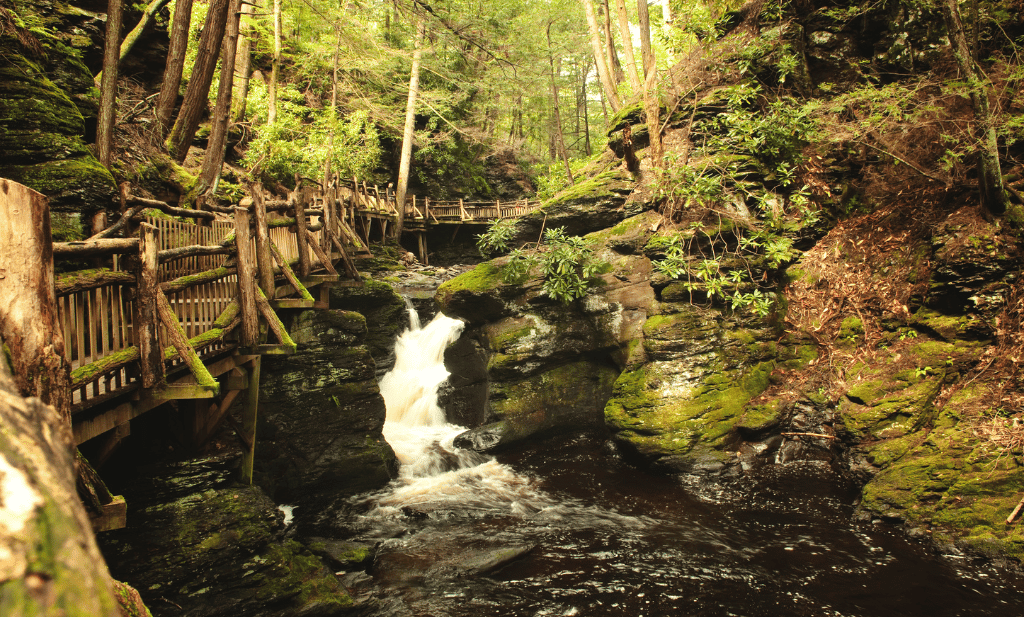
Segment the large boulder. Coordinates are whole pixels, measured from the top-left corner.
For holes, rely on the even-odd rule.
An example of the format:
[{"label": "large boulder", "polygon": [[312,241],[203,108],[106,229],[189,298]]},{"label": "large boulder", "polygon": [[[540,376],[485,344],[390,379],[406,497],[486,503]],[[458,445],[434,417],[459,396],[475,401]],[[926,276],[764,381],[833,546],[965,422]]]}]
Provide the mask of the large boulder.
[{"label": "large boulder", "polygon": [[375,363],[363,341],[366,335],[366,319],[358,313],[337,310],[301,311],[292,317],[289,330],[298,345],[298,351],[292,356],[266,356],[262,364],[256,478],[278,501],[303,505],[310,504],[327,495],[352,494],[382,487],[396,474],[397,464],[394,453],[381,434],[386,414],[384,402],[377,384]]},{"label": "large boulder", "polygon": [[[52,211],[88,215],[112,207],[117,188],[113,176],[92,155],[85,144],[86,122],[82,112],[94,113],[89,104],[96,92],[84,84],[92,80],[86,68],[69,48],[51,37],[40,35],[45,43],[34,50],[23,47],[13,35],[0,36],[0,89],[4,94],[0,99],[0,175],[16,181],[47,195]],[[68,92],[51,80],[47,66],[53,67],[53,74],[74,92],[75,99],[70,98]]]},{"label": "large boulder", "polygon": [[234,483],[233,456],[157,465],[147,470],[125,494],[132,507],[130,527],[104,534],[101,545],[115,575],[135,586],[156,617],[168,616],[305,615],[348,615],[353,602],[331,569],[305,546],[284,536],[284,515],[258,486],[244,486]]}]

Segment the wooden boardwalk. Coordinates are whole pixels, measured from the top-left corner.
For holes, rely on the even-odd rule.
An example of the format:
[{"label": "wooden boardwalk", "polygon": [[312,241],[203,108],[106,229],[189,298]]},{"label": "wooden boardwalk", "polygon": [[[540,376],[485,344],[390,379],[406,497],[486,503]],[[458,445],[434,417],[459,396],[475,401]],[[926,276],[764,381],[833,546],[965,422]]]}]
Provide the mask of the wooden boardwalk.
[{"label": "wooden boardwalk", "polygon": [[[42,255],[42,271],[12,259],[0,264],[0,288],[16,278],[42,288],[53,278],[52,295],[42,289],[43,305],[30,310],[41,314],[42,330],[70,369],[69,392],[56,393],[57,407],[70,416],[75,444],[97,439],[93,464],[99,467],[129,433],[132,419],[173,400],[187,415],[192,446],[201,448],[225,421],[232,424],[243,449],[242,480],[251,481],[259,391],[260,358],[267,354],[291,354],[297,349],[277,311],[328,308],[331,287],[363,285],[353,258],[369,254],[370,237],[393,235],[398,211],[393,197],[357,180],[323,185],[306,181],[284,199],[270,199],[256,184],[248,187],[249,196],[234,206],[193,210],[126,195],[122,216],[115,224],[83,242],[51,243],[48,228],[25,217],[49,221],[45,197],[0,178],[20,198],[0,198],[0,224],[13,238],[26,235],[27,250]],[[413,197],[405,206],[405,228],[418,236],[422,262],[426,260],[426,231],[437,225],[487,224],[496,219],[521,216],[539,205],[524,201],[512,203],[419,202]],[[101,502],[105,515],[94,520],[97,530],[124,525],[124,502]],[[241,424],[228,417],[229,408],[242,401]]]}]

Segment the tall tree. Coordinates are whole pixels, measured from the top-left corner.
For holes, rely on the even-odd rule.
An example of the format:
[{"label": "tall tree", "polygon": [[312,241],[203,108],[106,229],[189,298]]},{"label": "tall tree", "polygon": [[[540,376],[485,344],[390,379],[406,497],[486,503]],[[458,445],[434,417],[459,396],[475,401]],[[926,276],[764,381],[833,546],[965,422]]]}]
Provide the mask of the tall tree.
[{"label": "tall tree", "polygon": [[643,86],[643,101],[650,142],[650,159],[654,167],[661,167],[662,145],[660,130],[660,103],[657,94],[657,72],[650,34],[650,19],[648,9],[647,0],[637,0],[642,59],[645,73],[645,78]]},{"label": "tall tree", "polygon": [[623,69],[619,60],[615,45],[615,39],[612,26],[609,0],[603,0],[604,31],[606,35],[607,62],[616,84],[623,82],[624,77]]},{"label": "tall tree", "polygon": [[550,80],[552,92],[553,107],[556,131],[555,133],[557,150],[563,161],[570,184],[575,183],[572,173],[565,145],[563,129],[562,127],[557,78],[558,71],[551,47],[551,33],[550,33],[552,21],[548,20],[546,31],[548,46],[548,56],[550,67]]},{"label": "tall tree", "polygon": [[280,76],[282,23],[281,6],[281,0],[274,0],[272,17],[273,21],[273,51],[271,77],[268,87],[269,104],[267,123],[272,125],[276,122],[277,114],[278,84]]},{"label": "tall tree", "polygon": [[622,107],[619,99],[608,67],[605,61],[605,53],[600,38],[600,32],[592,0],[583,0],[591,41],[592,49],[598,71],[599,78],[602,84],[608,104],[614,113]]},{"label": "tall tree", "polygon": [[157,100],[155,114],[161,136],[164,136],[171,126],[171,120],[176,103],[186,55],[193,0],[176,0],[171,30],[169,34],[170,40],[164,73],[159,96]]},{"label": "tall tree", "polygon": [[252,42],[251,37],[252,31],[251,16],[253,12],[253,5],[248,2],[242,2],[239,30],[239,40],[238,49],[235,60],[235,90],[232,96],[232,121],[239,122],[244,118],[245,114],[251,74]]},{"label": "tall tree", "polygon": [[112,162],[114,137],[116,118],[116,103],[120,33],[122,22],[122,0],[108,0],[108,10],[105,39],[103,70],[100,85],[101,97],[97,128],[97,155],[100,163],[109,168]]},{"label": "tall tree", "polygon": [[422,46],[425,33],[425,21],[421,16],[417,24],[409,83],[398,178],[396,189],[397,212],[396,233],[400,238],[404,227],[405,213],[405,202],[409,179],[414,135],[417,98],[419,93],[420,69],[422,54]]},{"label": "tall tree", "polygon": [[640,78],[633,47],[631,30],[629,26],[627,9],[625,4],[625,0],[616,0],[616,4],[618,20],[620,31],[623,41],[623,50],[626,60],[626,68],[634,94],[642,92],[642,82]]},{"label": "tall tree", "polygon": [[229,0],[211,0],[205,25],[200,38],[197,55],[181,108],[166,143],[169,154],[175,160],[179,162],[184,160],[198,127],[201,116],[207,108],[209,91],[220,50],[222,46],[227,19]]},{"label": "tall tree", "polygon": [[218,93],[213,116],[211,131],[201,173],[201,191],[208,189],[215,191],[224,160],[234,84],[233,77],[239,37],[239,26],[241,14],[241,0],[229,0],[227,16],[226,33],[224,37]]},{"label": "tall tree", "polygon": [[978,166],[979,184],[983,204],[991,213],[998,214],[1005,212],[1007,205],[1007,197],[1000,168],[997,137],[992,121],[988,91],[989,81],[974,61],[958,8],[957,0],[942,0],[941,8],[954,57],[962,74],[967,79],[970,90],[970,97],[976,122],[979,141],[978,148]]}]

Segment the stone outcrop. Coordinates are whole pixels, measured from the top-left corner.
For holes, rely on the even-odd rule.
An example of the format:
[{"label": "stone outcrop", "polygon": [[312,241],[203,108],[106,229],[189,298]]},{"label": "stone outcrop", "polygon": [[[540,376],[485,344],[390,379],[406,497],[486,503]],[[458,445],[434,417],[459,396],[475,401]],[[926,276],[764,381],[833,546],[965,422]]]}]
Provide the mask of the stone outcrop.
[{"label": "stone outcrop", "polygon": [[261,370],[260,412],[257,434],[260,452],[256,459],[256,479],[278,502],[304,505],[325,497],[368,491],[384,485],[396,474],[397,464],[393,451],[381,435],[385,414],[385,406],[377,385],[375,362],[364,342],[367,330],[365,318],[360,313],[338,310],[301,311],[292,317],[289,331],[299,347],[295,355],[264,358]]},{"label": "stone outcrop", "polygon": [[[83,232],[75,228],[86,222],[90,214],[113,207],[112,199],[116,194],[116,184],[111,174],[95,159],[86,146],[87,121],[95,118],[98,91],[92,84],[92,75],[82,62],[80,52],[46,31],[25,34],[26,46],[10,33],[0,38],[0,87],[4,94],[0,101],[0,175],[24,184],[48,196],[52,212],[82,215],[82,221],[68,221],[67,237],[74,238]],[[61,230],[59,214],[54,228]]]},{"label": "stone outcrop", "polygon": [[115,575],[131,581],[156,617],[175,615],[205,616],[269,615],[350,615],[353,602],[330,568],[305,546],[284,536],[284,515],[258,486],[239,486],[231,480],[237,472],[226,459],[215,458],[155,466],[134,483],[127,499],[132,503],[132,526],[105,534],[101,539],[104,551]]}]

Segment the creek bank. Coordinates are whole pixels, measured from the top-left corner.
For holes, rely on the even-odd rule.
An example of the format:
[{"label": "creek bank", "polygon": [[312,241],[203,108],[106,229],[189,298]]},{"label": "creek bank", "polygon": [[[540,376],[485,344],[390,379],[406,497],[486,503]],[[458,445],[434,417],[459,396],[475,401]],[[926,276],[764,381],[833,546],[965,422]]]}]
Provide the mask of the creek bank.
[{"label": "creek bank", "polygon": [[354,602],[334,573],[317,554],[287,535],[283,514],[259,487],[236,485],[233,457],[227,456],[150,466],[133,484],[133,490],[128,494],[130,527],[100,535],[100,543],[112,573],[134,584],[155,617],[170,615],[216,616],[257,615],[351,615]]},{"label": "creek bank", "polygon": [[833,317],[837,347],[826,347],[834,359],[822,367],[820,335],[791,327],[790,302],[803,302],[806,289],[822,289],[822,279],[833,274],[815,270],[817,255],[834,250],[835,234],[811,242],[804,253],[795,253],[790,266],[769,272],[784,293],[774,312],[764,317],[711,302],[698,291],[688,291],[653,270],[651,261],[663,258],[662,244],[651,230],[657,216],[647,212],[588,236],[610,268],[587,297],[565,306],[543,297],[536,279],[517,287],[501,281],[505,258],[494,259],[440,286],[436,298],[441,309],[470,323],[464,336],[445,356],[453,387],[442,393],[442,404],[473,428],[455,441],[458,446],[483,452],[501,451],[553,433],[607,427],[617,450],[653,469],[714,484],[764,467],[801,461],[820,462],[862,486],[859,518],[905,524],[912,535],[931,538],[947,554],[961,551],[1010,564],[1024,556],[1024,544],[1004,521],[1024,490],[1024,458],[1018,448],[1000,446],[999,435],[1007,423],[991,415],[992,395],[1001,382],[978,374],[998,354],[996,335],[1009,298],[1018,293],[1020,261],[1013,241],[995,225],[980,220],[975,209],[963,207],[905,248],[909,257],[866,264],[876,278],[893,269],[895,260],[906,266],[912,311],[902,318],[884,318],[865,326],[855,307]]}]

